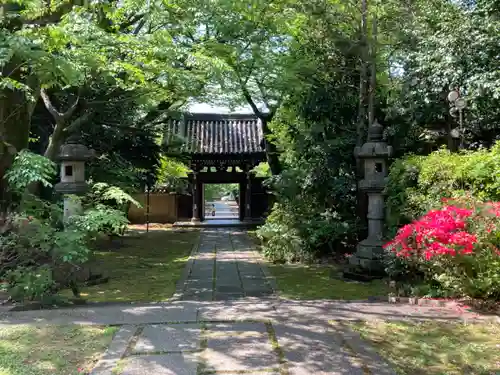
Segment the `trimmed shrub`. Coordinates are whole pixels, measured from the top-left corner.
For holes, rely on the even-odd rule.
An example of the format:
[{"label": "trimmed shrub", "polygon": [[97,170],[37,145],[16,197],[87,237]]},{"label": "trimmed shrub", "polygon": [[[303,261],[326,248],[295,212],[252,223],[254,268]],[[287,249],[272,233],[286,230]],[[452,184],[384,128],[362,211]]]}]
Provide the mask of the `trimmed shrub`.
[{"label": "trimmed shrub", "polygon": [[386,190],[387,198],[387,218],[388,234],[394,235],[398,228],[420,217],[430,210],[440,207],[442,198],[456,198],[470,195],[482,201],[500,201],[500,142],[489,150],[467,151],[459,153],[453,153],[443,149],[426,156],[419,156],[411,155],[396,161],[391,166]]}]

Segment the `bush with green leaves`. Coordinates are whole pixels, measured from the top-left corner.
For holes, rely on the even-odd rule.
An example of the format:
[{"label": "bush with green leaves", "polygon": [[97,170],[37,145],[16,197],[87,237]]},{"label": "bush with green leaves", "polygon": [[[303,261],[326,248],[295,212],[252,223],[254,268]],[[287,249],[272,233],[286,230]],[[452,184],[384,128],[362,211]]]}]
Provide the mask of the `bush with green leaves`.
[{"label": "bush with green leaves", "polygon": [[178,193],[179,194],[184,194],[188,191],[187,175],[190,169],[185,164],[173,158],[162,156],[160,161],[160,165],[157,171],[157,179],[155,188],[165,191]]},{"label": "bush with green leaves", "polygon": [[16,156],[12,165],[5,175],[10,189],[18,193],[23,193],[28,186],[33,183],[40,183],[46,186],[51,186],[51,182],[56,172],[56,164],[50,160],[40,155],[35,154],[27,150],[21,150]]},{"label": "bush with green leaves", "polygon": [[84,211],[82,215],[77,215],[69,218],[69,227],[85,233],[92,238],[96,238],[98,234],[102,233],[111,236],[118,236],[123,234],[129,222],[123,211],[112,208],[103,204],[99,204]]},{"label": "bush with green leaves", "polygon": [[440,207],[442,198],[456,198],[471,195],[481,200],[500,201],[500,141],[490,149],[482,149],[475,151],[463,151],[459,153],[455,153],[442,149],[425,156],[419,156],[411,155],[395,161],[391,166],[386,190],[387,198],[387,222],[389,235],[394,235],[396,230],[401,226],[409,223],[421,216],[430,209]]},{"label": "bush with green leaves", "polygon": [[262,241],[264,254],[274,262],[311,261],[324,255],[341,254],[351,252],[356,241],[359,225],[356,218],[355,183],[354,173],[344,159],[330,157],[335,151],[349,147],[349,143],[337,143],[335,147],[323,144],[310,147],[307,153],[294,155],[294,162],[279,175],[269,181],[275,193],[276,201],[265,223],[256,233]]},{"label": "bush with green leaves", "polygon": [[[96,183],[91,186],[89,193],[82,199],[82,205],[85,209],[82,215],[76,216],[71,220],[71,224],[80,230],[85,231],[90,234],[93,239],[100,233],[112,236],[123,234],[129,221],[126,216],[130,205],[134,205],[141,208],[141,204],[120,187],[110,185],[106,183]],[[77,196],[73,199],[79,199]]]},{"label": "bush with green leaves", "polygon": [[52,274],[51,266],[45,265],[37,267],[18,267],[6,273],[5,278],[9,285],[8,290],[11,297],[16,300],[33,299],[37,298],[41,299],[52,294],[52,289],[55,283]]},{"label": "bush with green leaves", "polygon": [[82,203],[84,207],[97,207],[108,206],[124,212],[127,212],[130,205],[134,205],[140,208],[142,205],[123,189],[117,186],[114,186],[107,183],[97,182],[91,186],[90,190],[84,198]]},{"label": "bush with green leaves", "polygon": [[0,230],[0,280],[7,281],[10,295],[16,300],[31,299],[39,299],[51,294],[59,288],[71,285],[74,292],[73,275],[88,259],[91,253],[91,241],[100,233],[111,235],[122,234],[128,222],[123,208],[130,204],[140,204],[121,189],[104,183],[97,183],[92,186],[88,195],[84,197],[71,196],[71,199],[80,199],[84,209],[81,215],[76,215],[63,223],[62,201],[54,202],[41,199],[28,191],[33,184],[42,184],[50,188],[56,172],[56,165],[42,156],[26,151],[21,151],[16,157],[12,166],[5,176],[11,192],[17,197],[16,204],[12,206],[11,213]]}]

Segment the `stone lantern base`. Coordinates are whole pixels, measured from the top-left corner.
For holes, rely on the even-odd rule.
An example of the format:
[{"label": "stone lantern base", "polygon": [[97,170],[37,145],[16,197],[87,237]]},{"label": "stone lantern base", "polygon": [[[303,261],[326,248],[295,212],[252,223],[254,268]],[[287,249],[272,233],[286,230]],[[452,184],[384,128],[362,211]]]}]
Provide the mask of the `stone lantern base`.
[{"label": "stone lantern base", "polygon": [[349,259],[349,263],[344,272],[344,276],[350,278],[367,280],[379,278],[383,277],[385,274],[383,259],[384,250],[383,249],[383,242],[376,238],[367,238],[358,244],[356,252]]}]

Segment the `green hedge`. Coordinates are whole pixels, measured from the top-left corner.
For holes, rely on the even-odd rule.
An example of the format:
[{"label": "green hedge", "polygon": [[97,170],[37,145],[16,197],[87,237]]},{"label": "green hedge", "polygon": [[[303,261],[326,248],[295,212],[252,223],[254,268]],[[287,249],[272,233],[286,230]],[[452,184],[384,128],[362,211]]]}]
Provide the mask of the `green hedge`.
[{"label": "green hedge", "polygon": [[387,198],[387,217],[388,235],[392,236],[400,226],[404,225],[421,216],[431,209],[439,207],[443,198],[454,198],[466,195],[470,195],[482,201],[491,200],[500,202],[500,142],[498,142],[490,149],[484,149],[476,151],[466,151],[459,153],[452,153],[447,150],[441,149],[427,156],[420,156],[410,155],[404,158],[396,160],[391,166],[386,190]]}]

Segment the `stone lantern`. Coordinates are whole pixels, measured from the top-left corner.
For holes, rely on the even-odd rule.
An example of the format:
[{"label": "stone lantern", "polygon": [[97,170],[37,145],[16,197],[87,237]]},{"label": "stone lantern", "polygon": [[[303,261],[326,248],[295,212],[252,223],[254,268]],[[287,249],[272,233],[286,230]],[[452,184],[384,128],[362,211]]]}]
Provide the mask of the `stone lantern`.
[{"label": "stone lantern", "polygon": [[388,168],[387,163],[388,158],[392,155],[392,147],[388,145],[383,139],[383,127],[375,120],[370,126],[368,130],[368,137],[367,142],[360,147],[356,147],[355,151],[355,155],[364,162],[364,179],[360,181],[359,186],[360,190],[367,193],[368,199],[368,212],[367,216],[368,226],[368,237],[358,244],[356,253],[349,260],[350,265],[368,271],[368,274],[373,275],[379,274],[383,272],[383,267],[381,260],[383,253],[382,242],[385,213],[384,191],[387,181]]},{"label": "stone lantern", "polygon": [[77,215],[81,212],[81,205],[79,200],[71,197],[73,195],[81,195],[85,194],[88,188],[85,178],[85,162],[93,158],[94,154],[94,150],[89,150],[86,146],[81,144],[75,139],[69,139],[60,149],[58,159],[61,163],[60,172],[60,177],[61,181],[54,186],[55,190],[59,193],[64,194],[64,220],[66,221],[70,216]]}]

